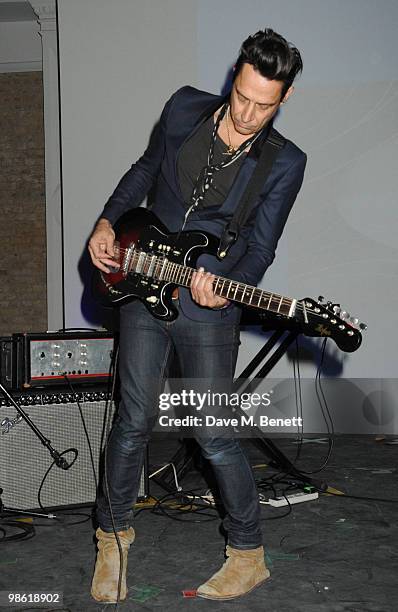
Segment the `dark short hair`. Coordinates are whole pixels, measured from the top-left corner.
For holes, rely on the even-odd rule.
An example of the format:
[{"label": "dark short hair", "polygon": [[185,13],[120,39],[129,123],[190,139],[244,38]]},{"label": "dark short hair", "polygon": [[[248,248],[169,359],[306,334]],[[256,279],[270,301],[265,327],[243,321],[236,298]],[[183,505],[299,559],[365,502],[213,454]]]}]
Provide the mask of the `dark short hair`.
[{"label": "dark short hair", "polygon": [[250,64],[263,76],[271,80],[275,80],[283,82],[282,97],[283,98],[297,75],[302,71],[303,67],[301,56],[297,48],[290,43],[283,37],[268,27],[247,38],[242,44],[239,55],[235,65],[235,71],[233,77],[233,81],[237,77],[244,63]]}]

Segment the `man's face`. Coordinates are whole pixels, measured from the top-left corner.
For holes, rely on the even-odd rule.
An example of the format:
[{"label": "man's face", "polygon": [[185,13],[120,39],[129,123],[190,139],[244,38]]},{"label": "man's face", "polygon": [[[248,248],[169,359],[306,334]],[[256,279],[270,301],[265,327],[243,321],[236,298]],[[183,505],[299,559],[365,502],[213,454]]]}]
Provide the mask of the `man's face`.
[{"label": "man's face", "polygon": [[244,63],[234,82],[230,98],[230,107],[231,117],[236,131],[243,136],[249,137],[263,128],[272,118],[276,113],[281,103],[286,101],[293,91],[293,87],[289,87],[282,101],[281,97],[283,85],[282,81],[270,80],[264,77],[249,64]]}]

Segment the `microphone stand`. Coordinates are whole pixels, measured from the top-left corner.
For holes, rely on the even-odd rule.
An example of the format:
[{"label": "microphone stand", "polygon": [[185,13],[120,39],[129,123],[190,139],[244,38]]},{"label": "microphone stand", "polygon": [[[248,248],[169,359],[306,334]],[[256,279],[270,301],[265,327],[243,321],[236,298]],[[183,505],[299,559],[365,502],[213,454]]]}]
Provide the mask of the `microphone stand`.
[{"label": "microphone stand", "polygon": [[[27,413],[17,403],[0,381],[0,390],[5,398],[9,401],[28,425],[40,441],[48,450],[56,466],[64,470],[68,470],[74,463],[77,457],[78,453],[77,449],[67,449],[75,452],[75,457],[70,464],[51,444],[51,441],[43,435],[43,434],[31,419]],[[20,513],[24,513],[21,511],[5,508],[1,503],[0,508],[0,512],[3,510]],[[52,516],[48,515],[51,519]]]}]

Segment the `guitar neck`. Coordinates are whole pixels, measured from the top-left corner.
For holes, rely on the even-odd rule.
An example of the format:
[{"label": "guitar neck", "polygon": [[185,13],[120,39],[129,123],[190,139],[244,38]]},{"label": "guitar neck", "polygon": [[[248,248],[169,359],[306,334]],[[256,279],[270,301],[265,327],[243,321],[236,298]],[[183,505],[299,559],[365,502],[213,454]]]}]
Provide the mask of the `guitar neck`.
[{"label": "guitar neck", "polygon": [[[252,307],[257,308],[286,316],[293,316],[297,300],[263,290],[243,283],[218,276],[216,276],[213,284],[213,288],[215,295]],[[174,283],[180,286],[189,287],[195,270],[192,268],[175,263],[167,262],[160,274],[160,279]]]}]

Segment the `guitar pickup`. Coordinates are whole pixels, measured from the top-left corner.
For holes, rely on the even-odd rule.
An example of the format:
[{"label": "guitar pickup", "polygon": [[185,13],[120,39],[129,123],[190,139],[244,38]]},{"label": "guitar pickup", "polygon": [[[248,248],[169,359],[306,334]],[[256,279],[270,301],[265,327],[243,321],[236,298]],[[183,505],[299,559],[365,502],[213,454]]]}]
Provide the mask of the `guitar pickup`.
[{"label": "guitar pickup", "polygon": [[132,245],[126,249],[123,259],[121,268],[122,274],[125,278],[127,275],[129,271],[130,273],[130,266],[133,253],[134,249],[134,244]]},{"label": "guitar pickup", "polygon": [[156,255],[153,255],[151,258],[150,265],[149,263],[148,269],[146,274],[148,277],[152,277],[153,276],[153,272],[156,264],[156,259],[157,259]]},{"label": "guitar pickup", "polygon": [[137,263],[135,268],[135,272],[141,275],[143,267],[146,255],[146,253],[142,252],[139,255]]}]

